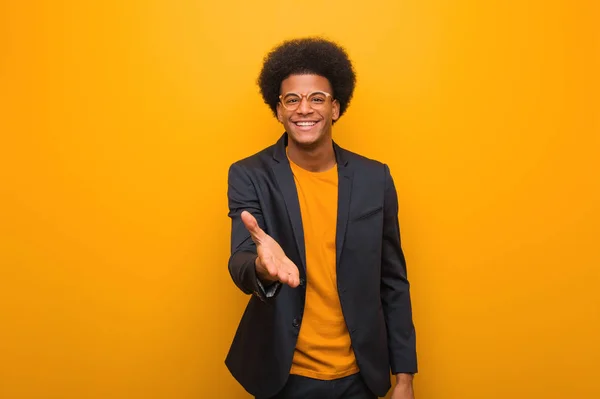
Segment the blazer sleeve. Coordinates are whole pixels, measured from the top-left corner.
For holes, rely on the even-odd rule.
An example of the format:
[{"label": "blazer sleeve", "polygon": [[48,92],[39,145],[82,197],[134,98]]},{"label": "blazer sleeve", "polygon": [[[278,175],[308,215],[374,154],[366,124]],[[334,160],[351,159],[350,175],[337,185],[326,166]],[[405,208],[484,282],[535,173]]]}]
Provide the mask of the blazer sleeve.
[{"label": "blazer sleeve", "polygon": [[382,251],[381,278],[381,298],[384,315],[386,321],[389,353],[391,370],[392,374],[403,373],[417,373],[416,338],[412,315],[409,285],[404,254],[401,247],[398,214],[398,202],[396,190],[388,166],[384,164],[385,170],[384,216]]},{"label": "blazer sleeve", "polygon": [[275,296],[281,284],[277,282],[266,287],[258,279],[255,268],[255,260],[257,256],[256,246],[241,219],[241,213],[245,210],[251,213],[256,219],[260,228],[266,231],[263,214],[255,187],[244,167],[236,163],[230,166],[228,177],[228,194],[229,216],[232,222],[231,233],[231,253],[228,264],[228,268],[232,279],[241,291],[247,294],[254,294],[262,300]]}]

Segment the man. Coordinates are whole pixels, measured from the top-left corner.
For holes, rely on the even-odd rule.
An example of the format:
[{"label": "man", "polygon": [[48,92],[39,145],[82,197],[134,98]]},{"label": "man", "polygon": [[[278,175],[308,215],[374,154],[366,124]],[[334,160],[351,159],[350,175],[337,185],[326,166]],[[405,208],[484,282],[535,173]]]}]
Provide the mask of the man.
[{"label": "man", "polygon": [[277,143],[250,157],[234,163],[229,170],[228,200],[232,225],[229,271],[234,282],[244,293],[252,294],[225,362],[233,375],[248,392],[261,399],[332,398],[364,399],[384,396],[390,387],[390,370],[397,377],[392,399],[413,399],[412,378],[417,369],[415,338],[406,268],[399,235],[397,194],[387,166],[340,148],[332,139],[332,126],[347,109],[355,84],[355,73],[345,51],[336,44],[319,38],[286,41],[267,55],[258,82],[264,99],[286,130]]}]

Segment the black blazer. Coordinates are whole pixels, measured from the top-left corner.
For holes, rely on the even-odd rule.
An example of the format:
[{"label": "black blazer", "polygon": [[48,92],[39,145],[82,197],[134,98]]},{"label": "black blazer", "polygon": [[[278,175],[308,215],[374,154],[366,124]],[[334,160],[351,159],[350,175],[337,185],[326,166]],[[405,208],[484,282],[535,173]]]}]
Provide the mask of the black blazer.
[{"label": "black blazer", "polygon": [[[259,397],[273,396],[285,385],[291,366],[304,308],[306,280],[305,248],[302,223],[296,188],[286,153],[287,137],[285,133],[277,143],[252,156],[234,163],[229,170],[228,185],[229,215],[232,219],[230,273],[234,282],[244,293],[253,294],[243,315],[225,363],[233,375],[248,392]],[[415,338],[405,261],[400,242],[397,193],[387,165],[345,150],[333,143],[338,166],[338,211],[336,237],[337,280],[338,292],[360,373],[373,393],[383,397],[390,388],[390,373],[415,373],[417,369]],[[301,285],[295,289],[283,284],[272,297],[266,297],[257,280],[255,269],[256,247],[239,216],[244,209],[255,216],[261,228],[279,243],[287,255],[299,268]]]}]

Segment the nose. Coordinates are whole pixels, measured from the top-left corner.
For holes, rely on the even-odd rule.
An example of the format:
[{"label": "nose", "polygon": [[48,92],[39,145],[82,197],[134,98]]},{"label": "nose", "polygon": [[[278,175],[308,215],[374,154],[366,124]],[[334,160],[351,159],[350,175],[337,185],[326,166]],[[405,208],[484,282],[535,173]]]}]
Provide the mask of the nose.
[{"label": "nose", "polygon": [[308,98],[303,96],[297,109],[296,112],[300,114],[308,114],[313,112],[313,110],[309,103]]}]

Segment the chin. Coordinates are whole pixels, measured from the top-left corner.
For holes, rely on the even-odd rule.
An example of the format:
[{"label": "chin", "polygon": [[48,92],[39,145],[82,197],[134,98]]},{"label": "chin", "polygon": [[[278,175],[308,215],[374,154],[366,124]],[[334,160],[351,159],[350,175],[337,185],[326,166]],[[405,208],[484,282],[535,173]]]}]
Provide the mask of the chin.
[{"label": "chin", "polygon": [[320,140],[316,139],[312,139],[304,138],[299,140],[295,137],[291,137],[292,141],[296,144],[296,146],[306,149],[309,149],[317,147],[320,142]]},{"label": "chin", "polygon": [[308,132],[292,132],[288,134],[289,138],[298,145],[305,148],[310,147],[315,147],[325,139],[325,135],[320,132],[316,133]]}]

